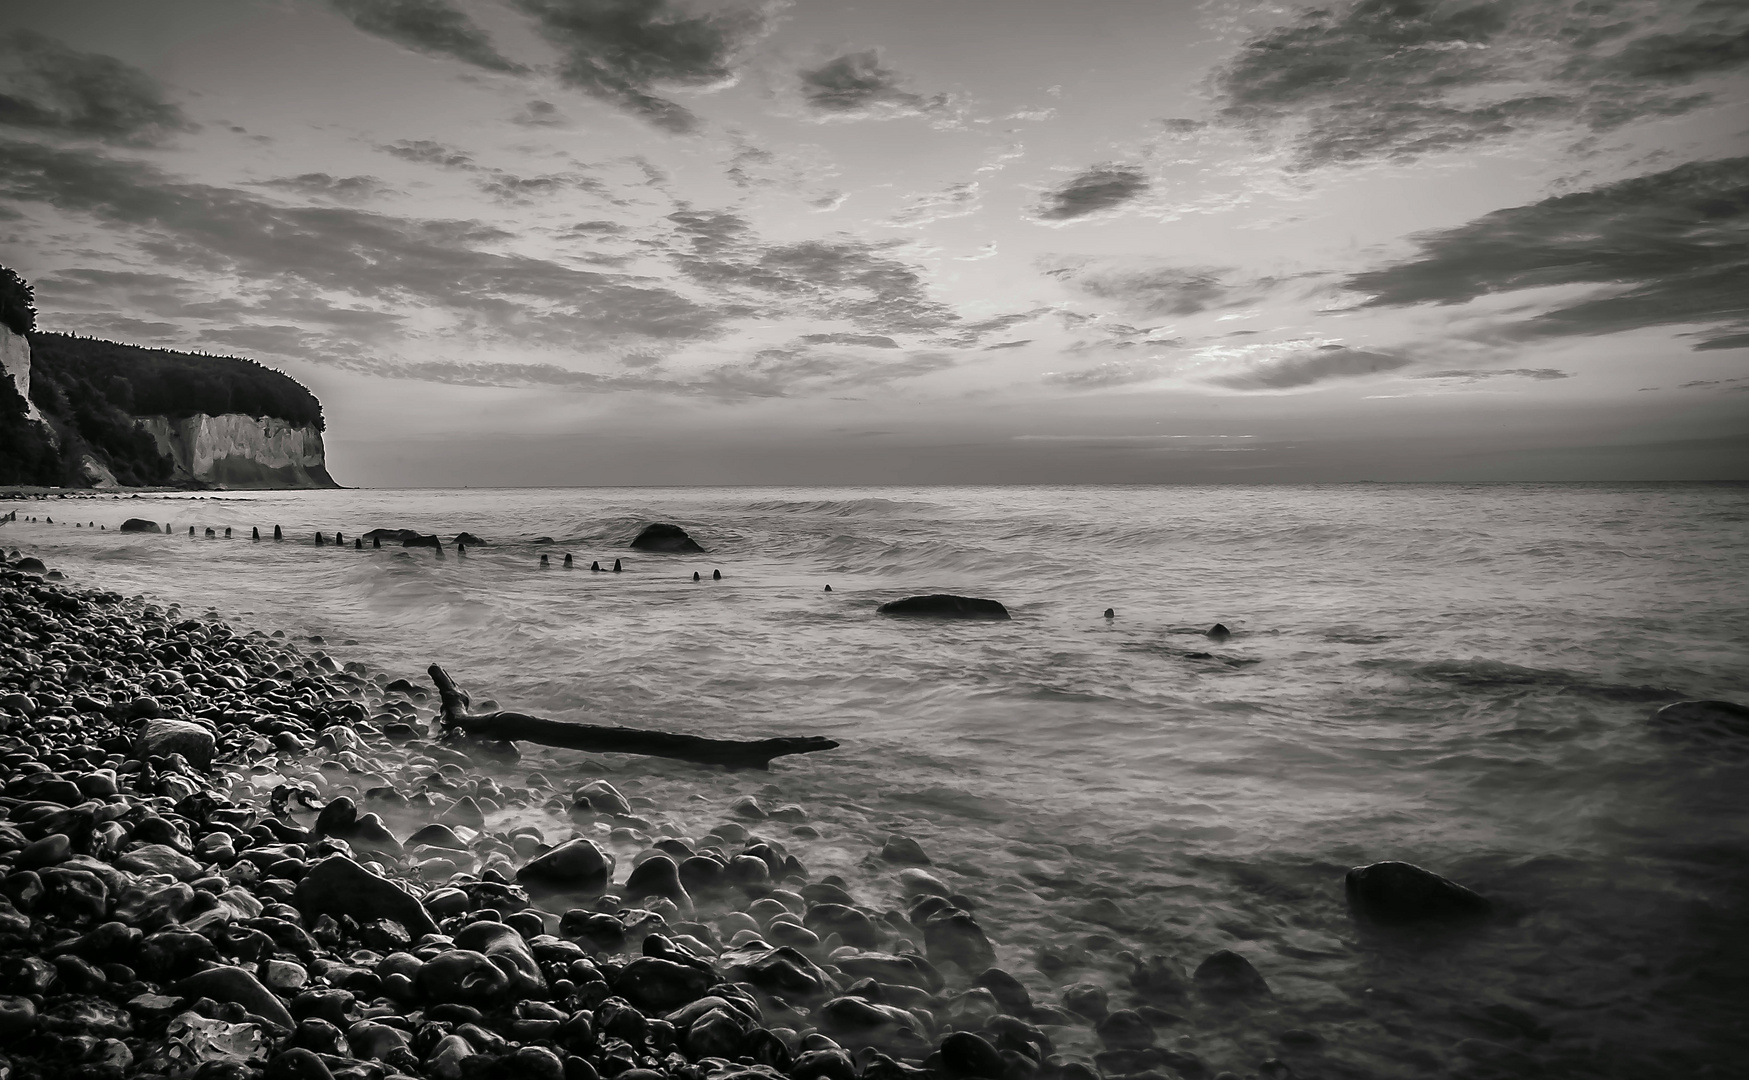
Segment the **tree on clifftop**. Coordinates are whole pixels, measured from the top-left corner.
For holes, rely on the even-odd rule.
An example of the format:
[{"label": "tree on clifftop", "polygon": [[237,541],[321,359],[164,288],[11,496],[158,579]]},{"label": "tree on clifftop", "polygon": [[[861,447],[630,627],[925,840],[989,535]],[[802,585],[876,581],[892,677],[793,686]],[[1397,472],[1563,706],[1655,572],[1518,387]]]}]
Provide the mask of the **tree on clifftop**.
[{"label": "tree on clifftop", "polygon": [[35,328],[36,310],[34,306],[34,292],[32,286],[10,268],[0,266],[0,323],[16,334],[26,334]]}]

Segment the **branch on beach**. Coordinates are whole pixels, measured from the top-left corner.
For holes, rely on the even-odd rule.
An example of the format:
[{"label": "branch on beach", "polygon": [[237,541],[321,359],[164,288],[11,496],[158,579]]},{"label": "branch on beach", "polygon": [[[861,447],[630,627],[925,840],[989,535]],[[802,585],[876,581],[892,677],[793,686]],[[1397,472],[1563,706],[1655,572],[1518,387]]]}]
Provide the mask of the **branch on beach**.
[{"label": "branch on beach", "polygon": [[555,747],[587,751],[640,754],[736,768],[768,769],[773,758],[837,748],[839,742],[825,737],[782,737],[759,740],[721,740],[674,733],[562,722],[509,711],[473,715],[467,711],[470,701],[440,665],[432,664],[428,670],[443,703],[440,721],[444,731],[458,731],[484,739],[525,741]]}]

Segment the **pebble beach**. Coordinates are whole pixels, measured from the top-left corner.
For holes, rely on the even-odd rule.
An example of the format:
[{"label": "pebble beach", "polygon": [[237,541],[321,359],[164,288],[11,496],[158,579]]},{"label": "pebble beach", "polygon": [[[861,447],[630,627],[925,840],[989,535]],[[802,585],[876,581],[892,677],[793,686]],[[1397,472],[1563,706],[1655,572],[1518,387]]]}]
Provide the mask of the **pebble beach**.
[{"label": "pebble beach", "polygon": [[[48,506],[23,509],[0,575],[0,975],[0,1067],[11,1076],[547,1077],[1030,1080],[1607,1075],[1596,1010],[1650,1026],[1662,1015],[1644,1003],[1691,993],[1730,1011],[1694,958],[1705,926],[1658,954],[1659,924],[1584,910],[1542,883],[1574,860],[1429,861],[1426,842],[1347,844],[1331,853],[1177,857],[1168,876],[1128,856],[1155,835],[1113,829],[1115,803],[1075,815],[1086,837],[1035,830],[1018,843],[995,814],[944,787],[879,789],[912,763],[886,754],[880,728],[749,707],[734,736],[833,734],[843,749],[776,761],[768,774],[466,739],[444,730],[426,663],[450,663],[480,712],[503,706],[591,721],[627,708],[557,709],[543,685],[610,694],[587,670],[619,671],[599,644],[586,667],[509,638],[516,659],[480,679],[482,632],[413,618],[336,634],[313,614],[257,600],[239,619],[209,606],[250,586],[293,592],[336,574],[335,597],[360,592],[352,577],[470,581],[557,625],[677,627],[738,599],[761,577],[834,605],[866,639],[985,650],[999,632],[1063,642],[1016,577],[1016,622],[984,634],[881,622],[871,590],[843,565],[844,533],[897,504],[830,501],[778,512],[824,523],[833,594],[780,561],[728,554],[722,593],[697,593],[691,565],[629,554],[626,574],[539,573],[544,549],[611,561],[640,514],[565,529],[557,516],[512,530],[458,510],[452,496],[427,516],[374,508],[316,518],[346,525],[346,545],[313,545],[309,520],[290,518],[285,544],[248,542],[263,504],[165,502],[179,517],[158,537],[77,528]],[[1741,771],[1727,749],[1655,739],[1647,719],[1676,692],[1563,678],[1547,700],[1604,701],[1681,768],[1687,790]],[[1235,680],[1304,660],[1236,619],[1233,643],[1203,636],[1159,654],[1172,677]],[[436,531],[438,513],[491,539],[464,559],[416,549],[354,552],[364,523],[407,522]],[[1618,1063],[1626,1076],[1659,1059],[1694,1076],[1719,1075],[1712,1035],[1700,1049],[1653,1047]],[[719,641],[797,622],[741,609],[697,629]],[[1088,611],[1100,647],[1138,619],[1133,597],[1114,622]],[[1070,785],[1030,771],[1031,808],[1059,802]],[[1160,832],[1231,850],[1235,837],[1179,822]],[[1438,684],[1492,687],[1500,674],[1473,662]],[[1112,762],[1110,789],[1135,804],[1140,790],[1123,762]],[[634,726],[684,726],[686,714],[649,711]],[[1378,651],[1378,641],[1345,628],[1343,649]],[[738,525],[731,503],[688,517]],[[825,682],[817,675],[783,690],[800,701]],[[919,553],[885,545],[881,557],[912,567]],[[1608,950],[1604,922],[1636,948]],[[1055,694],[1050,711],[1093,707]],[[1148,670],[1125,648],[1124,671]],[[657,633],[651,651],[681,647]]]}]

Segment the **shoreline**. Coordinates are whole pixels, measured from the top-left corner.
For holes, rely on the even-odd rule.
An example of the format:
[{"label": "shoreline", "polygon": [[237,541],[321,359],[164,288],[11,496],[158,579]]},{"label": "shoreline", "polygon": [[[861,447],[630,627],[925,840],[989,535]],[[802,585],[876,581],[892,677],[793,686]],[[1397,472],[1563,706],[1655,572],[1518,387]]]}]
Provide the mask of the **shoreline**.
[{"label": "shoreline", "polygon": [[[737,1074],[835,1080],[949,1077],[1090,1079],[1173,1067],[1185,1076],[1212,1072],[1192,1053],[1158,1047],[1155,1027],[1179,1022],[1192,984],[1169,960],[1137,965],[1135,1008],[1122,1008],[1092,983],[1070,988],[1062,1004],[1036,1003],[1021,980],[999,968],[975,901],[932,872],[920,847],[900,835],[871,856],[909,897],[902,912],[856,902],[842,878],[813,879],[803,861],[817,833],[803,808],[733,804],[709,833],[686,837],[650,799],[624,795],[605,780],[564,784],[534,772],[522,788],[470,777],[470,748],[435,740],[436,692],[276,635],[183,616],[179,609],[0,568],[0,602],[11,612],[0,635],[1,780],[0,866],[9,902],[0,905],[0,1032],[15,1075],[249,1077],[430,1077],[441,1080],[712,1078]],[[570,836],[487,827],[487,814],[533,807],[570,818]],[[644,849],[628,861],[612,854],[626,843]]]}]

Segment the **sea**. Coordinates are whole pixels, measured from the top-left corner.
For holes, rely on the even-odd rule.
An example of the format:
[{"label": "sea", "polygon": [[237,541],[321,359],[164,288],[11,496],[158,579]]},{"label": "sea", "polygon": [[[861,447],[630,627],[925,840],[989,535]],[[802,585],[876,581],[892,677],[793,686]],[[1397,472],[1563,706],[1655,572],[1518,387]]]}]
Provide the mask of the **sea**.
[{"label": "sea", "polygon": [[[32,551],[76,581],[292,638],[308,650],[420,681],[440,662],[474,698],[557,719],[733,737],[827,735],[842,745],[755,773],[525,746],[522,762],[482,761],[505,784],[534,768],[578,786],[596,776],[652,801],[690,836],[728,819],[786,841],[816,875],[837,873],[874,907],[902,908],[894,870],[875,855],[893,832],[917,839],[938,873],[971,900],[1003,963],[1046,1002],[1074,982],[1096,982],[1126,1005],[1128,956],[1167,955],[1188,972],[1215,949],[1239,951],[1264,975],[1273,996],[1246,1007],[1185,1002],[1161,1028],[1161,1043],[1247,1076],[1275,1057],[1303,1076],[1749,1077],[1749,746],[1666,734],[1648,721],[1663,704],[1696,697],[1749,701],[1749,485],[1496,483],[1417,485],[403,490],[187,493],[11,505],[56,520],[0,528],[0,545]],[[1356,926],[1343,903],[1344,870],[1378,860],[1409,860],[1472,887],[1499,906],[1495,924],[1467,934],[1383,939]],[[877,616],[882,601],[938,591],[1000,600],[1011,622],[946,622]],[[352,547],[353,536],[378,527],[484,538],[469,551]],[[642,525],[680,524],[708,553],[659,556],[627,548]],[[768,810],[799,804],[817,838],[792,837],[789,825],[728,817],[742,795]],[[167,524],[168,536],[117,533],[129,516]],[[508,809],[562,837],[569,821]]]}]

